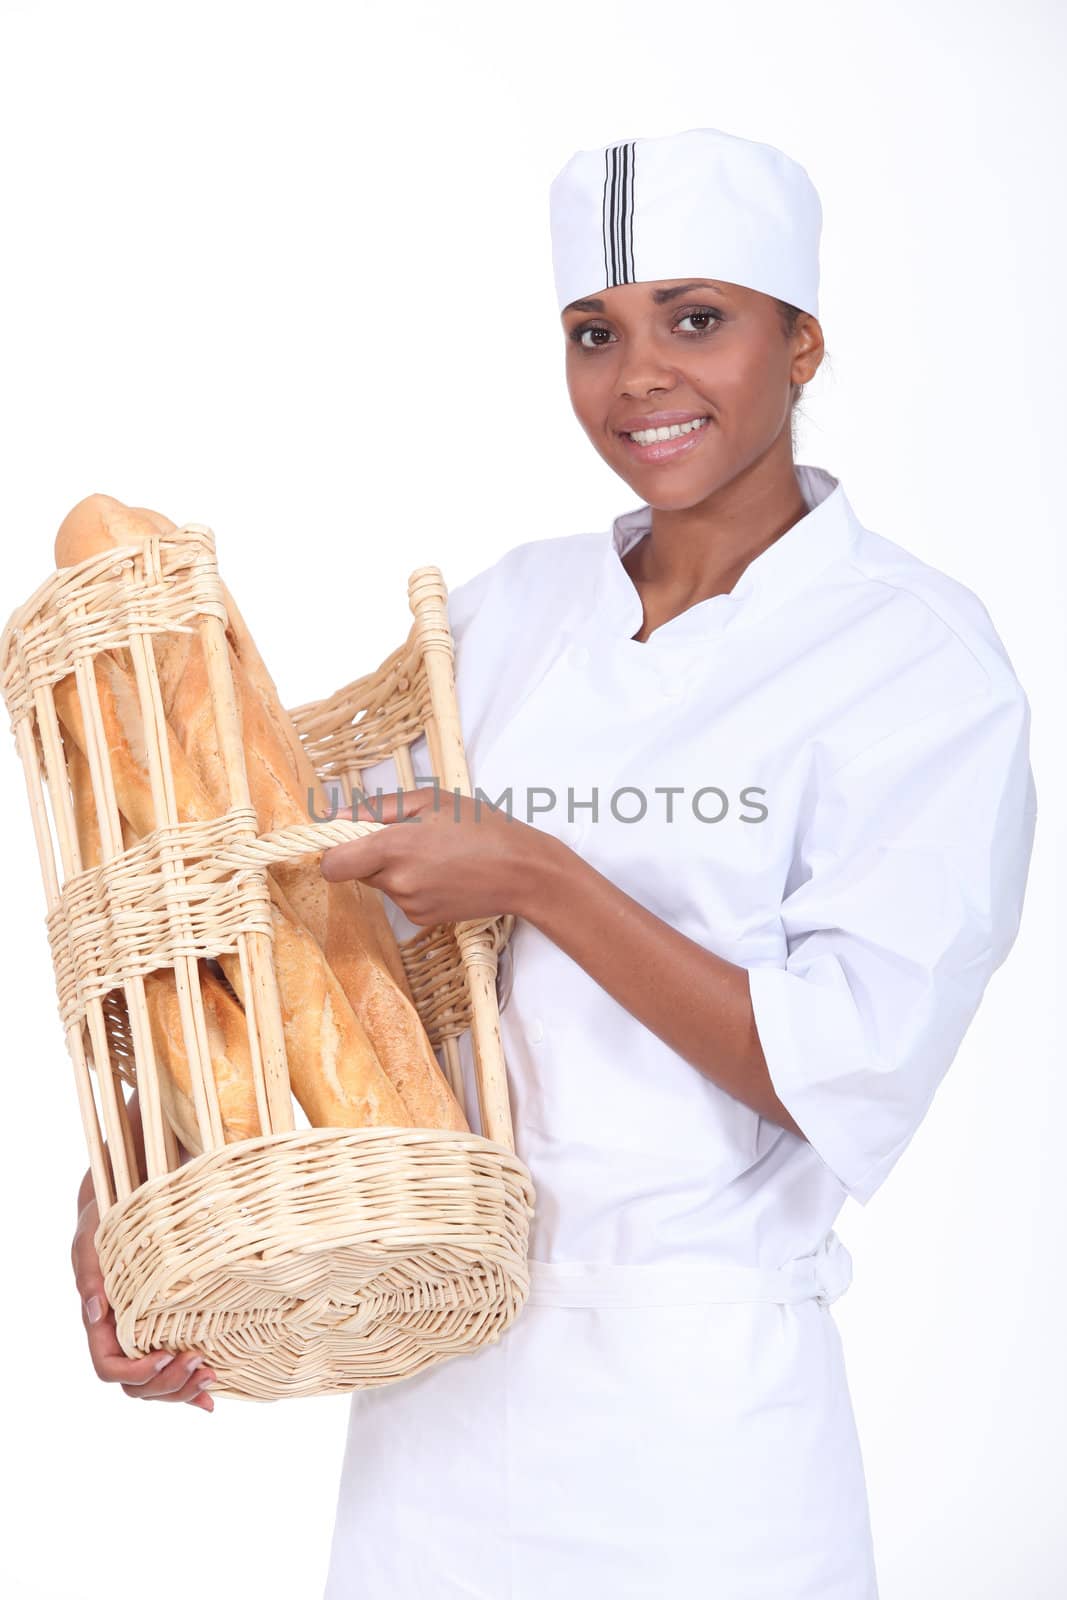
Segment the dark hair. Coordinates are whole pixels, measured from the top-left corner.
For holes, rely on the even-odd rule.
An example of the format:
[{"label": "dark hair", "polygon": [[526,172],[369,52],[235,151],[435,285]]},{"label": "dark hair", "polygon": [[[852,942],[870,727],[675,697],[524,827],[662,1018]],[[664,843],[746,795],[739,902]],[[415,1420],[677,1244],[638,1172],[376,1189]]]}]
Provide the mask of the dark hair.
[{"label": "dark hair", "polygon": [[[798,319],[802,313],[801,309],[789,303],[776,298],[775,302],[784,336],[789,339],[795,331]],[[794,384],[792,390],[790,416],[790,426],[793,449],[795,454],[798,443],[797,414],[798,405],[804,391],[804,385]],[[824,350],[823,360],[828,360]]]},{"label": "dark hair", "polygon": [[[775,299],[784,336],[788,338],[792,336],[795,330],[798,318],[802,314],[799,308],[779,299]],[[792,385],[792,399],[791,404],[794,410],[803,392],[803,385],[796,384]]]}]

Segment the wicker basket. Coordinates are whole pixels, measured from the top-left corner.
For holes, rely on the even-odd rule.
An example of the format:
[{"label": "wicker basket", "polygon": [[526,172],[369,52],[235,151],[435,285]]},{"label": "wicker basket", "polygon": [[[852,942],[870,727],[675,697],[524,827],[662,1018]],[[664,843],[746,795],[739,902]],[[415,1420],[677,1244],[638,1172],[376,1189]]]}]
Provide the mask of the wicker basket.
[{"label": "wicker basket", "polygon": [[[96,1241],[120,1345],[131,1358],[152,1349],[202,1351],[217,1376],[216,1394],[259,1400],[342,1392],[389,1383],[500,1338],[528,1295],[527,1244],[535,1197],[529,1171],[516,1157],[498,1015],[496,963],[514,924],[511,916],[419,930],[400,950],[419,1014],[466,1117],[458,1040],[470,1029],[482,1134],[415,1128],[295,1128],[269,919],[265,915],[267,866],[370,832],[381,824],[336,820],[260,836],[250,799],[224,627],[227,621],[211,529],[191,525],[57,572],[12,616],[0,641],[0,674],[25,777],[47,900],[49,938],[100,1218]],[[404,787],[415,787],[409,747],[424,733],[434,773],[446,790],[471,793],[456,701],[445,586],[439,569],[425,566],[410,574],[410,636],[378,669],[325,700],[292,713],[318,776],[341,784],[347,802],[365,769],[392,756]],[[199,629],[209,667],[213,710],[229,783],[230,808],[212,824],[178,821],[151,635]],[[206,1040],[198,961],[222,953],[240,957],[262,1135],[225,1144]],[[123,849],[92,658],[115,648],[131,653],[154,792],[156,829]],[[163,1113],[143,981],[148,972],[172,968],[180,999],[203,1153],[185,1161]],[[103,863],[83,871],[53,687],[73,672],[88,736]],[[149,1178],[139,1183],[122,1084],[138,1088]]]}]

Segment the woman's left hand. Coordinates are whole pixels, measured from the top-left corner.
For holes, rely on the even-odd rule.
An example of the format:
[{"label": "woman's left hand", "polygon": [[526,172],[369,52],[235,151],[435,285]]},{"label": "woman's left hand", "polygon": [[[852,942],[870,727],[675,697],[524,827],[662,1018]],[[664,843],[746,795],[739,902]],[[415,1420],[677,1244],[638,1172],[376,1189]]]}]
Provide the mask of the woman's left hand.
[{"label": "woman's left hand", "polygon": [[371,804],[357,801],[351,809],[343,808],[336,815],[386,824],[365,836],[327,849],[322,856],[321,872],[328,881],[358,879],[384,892],[414,925],[425,926],[511,914],[522,915],[528,889],[557,840],[482,800],[428,787],[383,794]]}]

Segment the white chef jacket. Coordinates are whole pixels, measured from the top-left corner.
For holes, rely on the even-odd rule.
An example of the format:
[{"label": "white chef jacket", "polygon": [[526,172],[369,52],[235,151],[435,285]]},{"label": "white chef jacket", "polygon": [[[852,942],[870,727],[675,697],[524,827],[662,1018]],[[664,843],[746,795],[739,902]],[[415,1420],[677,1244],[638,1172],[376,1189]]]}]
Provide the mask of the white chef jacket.
[{"label": "white chef jacket", "polygon": [[[353,1394],[325,1600],[543,1600],[650,1600],[707,1595],[722,1600],[873,1600],[877,1593],[862,1462],[831,1303],[849,1284],[852,1260],[832,1227],[847,1195],[866,1204],[909,1143],[1019,925],[1036,818],[1027,700],[985,607],[969,589],[859,522],[839,482],[822,468],[796,467],[808,514],[750,562],[731,591],[699,602],[637,642],[643,604],[620,558],[652,525],[648,504],[618,515],[610,529],[519,544],[449,595],[458,702],[473,783],[488,799],[559,838],[659,918],[748,972],[754,1018],[776,1091],[806,1137],[782,1128],[726,1093],[657,1037],[536,927],[520,918],[500,966],[501,1022],[518,1150],[535,1183],[530,1300],[499,1342],[395,1384]],[[470,1038],[462,1048],[468,1115],[478,1130]],[[395,766],[386,761],[365,773],[364,788],[396,788]],[[417,775],[430,781],[424,739],[415,747]],[[398,937],[417,930],[387,901]]]}]

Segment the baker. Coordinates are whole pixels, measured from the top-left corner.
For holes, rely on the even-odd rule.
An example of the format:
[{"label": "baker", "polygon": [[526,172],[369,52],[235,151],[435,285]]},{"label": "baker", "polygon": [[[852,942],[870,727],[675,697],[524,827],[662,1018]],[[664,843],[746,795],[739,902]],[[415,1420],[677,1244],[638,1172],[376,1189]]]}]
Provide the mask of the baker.
[{"label": "baker", "polygon": [[[1019,926],[1035,822],[1028,702],[987,612],[971,590],[861,523],[836,476],[793,460],[792,409],[824,354],[818,307],[820,202],[805,169],[775,148],[704,128],[576,152],[550,186],[552,250],[571,404],[594,449],[640,500],[602,532],[562,532],[559,506],[547,502],[544,536],[510,549],[450,595],[460,711],[474,783],[497,805],[436,806],[421,786],[398,797],[389,761],[363,775],[385,822],[416,813],[426,826],[388,827],[324,855],[326,876],[366,878],[387,893],[398,936],[438,920],[517,913],[501,970],[502,1024],[518,1148],[536,1183],[529,1303],[499,1342],[393,1385],[353,1393],[325,1600],[689,1600],[871,1600],[877,1589],[863,1468],[832,1303],[848,1287],[852,1262],[832,1226],[847,1196],[868,1203],[911,1140]],[[760,802],[712,826],[718,807],[689,801],[709,785]],[[526,816],[524,794],[547,789],[557,801]],[[467,1103],[477,1105],[469,1042],[463,1041]],[[658,791],[674,787],[678,799],[669,822]]]}]

